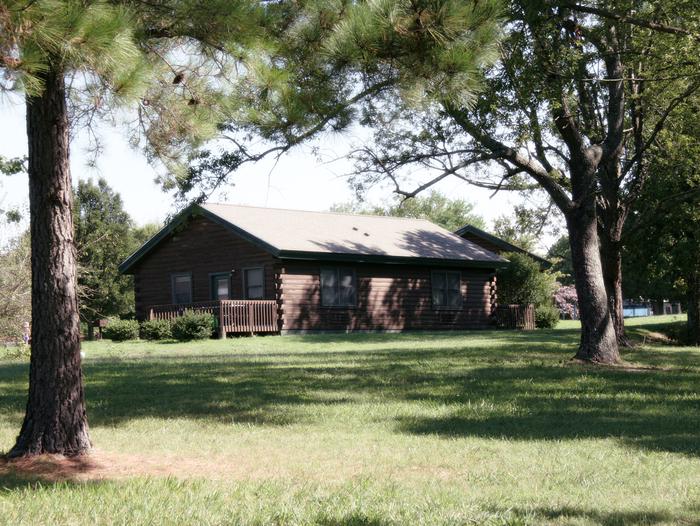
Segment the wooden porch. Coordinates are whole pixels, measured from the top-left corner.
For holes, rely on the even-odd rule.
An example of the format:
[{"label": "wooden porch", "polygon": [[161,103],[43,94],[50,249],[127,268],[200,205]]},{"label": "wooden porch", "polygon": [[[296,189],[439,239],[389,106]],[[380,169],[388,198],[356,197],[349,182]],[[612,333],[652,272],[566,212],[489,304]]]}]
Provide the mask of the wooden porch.
[{"label": "wooden porch", "polygon": [[274,300],[217,300],[188,304],[172,304],[151,306],[148,311],[148,320],[173,320],[182,315],[188,310],[209,313],[215,316],[218,321],[219,336],[224,337],[228,334],[252,334],[275,333],[280,332],[278,310],[278,302]]}]

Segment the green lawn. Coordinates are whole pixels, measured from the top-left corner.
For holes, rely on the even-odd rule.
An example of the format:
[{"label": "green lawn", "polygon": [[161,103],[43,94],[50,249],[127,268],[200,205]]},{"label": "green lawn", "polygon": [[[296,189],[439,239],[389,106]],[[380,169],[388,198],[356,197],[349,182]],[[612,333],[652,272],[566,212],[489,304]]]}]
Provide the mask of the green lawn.
[{"label": "green lawn", "polygon": [[[92,435],[97,451],[95,461],[75,463],[75,473],[63,481],[41,479],[41,474],[52,475],[50,459],[31,476],[0,465],[0,524],[314,524],[318,525],[469,524],[574,524],[579,525],[700,524],[700,349],[649,344],[673,317],[631,321],[630,332],[648,343],[624,355],[636,367],[599,369],[569,364],[578,337],[573,322],[553,331],[261,337],[191,343],[86,343],[85,376]],[[0,451],[9,449],[20,426],[25,398],[27,363],[14,359],[0,360]]]}]

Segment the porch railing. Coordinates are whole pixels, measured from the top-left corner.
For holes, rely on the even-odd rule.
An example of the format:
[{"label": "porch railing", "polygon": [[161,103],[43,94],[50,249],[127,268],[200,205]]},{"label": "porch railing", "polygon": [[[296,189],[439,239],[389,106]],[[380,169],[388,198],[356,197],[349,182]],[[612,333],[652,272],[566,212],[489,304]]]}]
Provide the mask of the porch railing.
[{"label": "porch railing", "polygon": [[220,300],[187,304],[175,304],[151,306],[148,311],[149,320],[157,319],[172,320],[183,315],[186,310],[209,313],[215,316],[218,321],[219,334],[224,336],[228,333],[267,333],[279,331],[278,322],[277,304],[276,300]]}]

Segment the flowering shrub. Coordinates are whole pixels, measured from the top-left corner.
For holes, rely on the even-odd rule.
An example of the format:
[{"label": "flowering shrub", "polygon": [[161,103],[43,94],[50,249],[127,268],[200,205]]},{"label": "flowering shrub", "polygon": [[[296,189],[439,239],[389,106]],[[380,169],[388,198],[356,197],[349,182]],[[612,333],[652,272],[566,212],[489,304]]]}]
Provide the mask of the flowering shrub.
[{"label": "flowering shrub", "polygon": [[554,295],[554,301],[556,306],[565,318],[574,319],[578,319],[578,300],[576,290],[573,285],[568,285],[566,286],[560,286]]}]

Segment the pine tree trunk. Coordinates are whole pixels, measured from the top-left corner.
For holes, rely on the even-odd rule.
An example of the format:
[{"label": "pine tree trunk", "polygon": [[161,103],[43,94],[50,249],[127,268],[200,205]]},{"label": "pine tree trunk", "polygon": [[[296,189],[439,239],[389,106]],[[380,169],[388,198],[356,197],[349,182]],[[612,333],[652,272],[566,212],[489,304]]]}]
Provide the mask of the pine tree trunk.
[{"label": "pine tree trunk", "polygon": [[75,455],[85,452],[91,447],[83,391],[80,350],[80,333],[77,298],[75,252],[73,240],[72,193],[69,163],[69,136],[64,75],[60,68],[53,67],[43,74],[45,86],[41,96],[27,96],[28,159],[32,261],[32,342],[29,381],[29,393],[25,417],[19,436],[9,456],[24,456],[48,453]]},{"label": "pine tree trunk", "polygon": [[689,343],[693,345],[700,345],[700,271],[690,272],[690,274],[687,279],[687,284],[688,288],[687,295],[687,331]]},{"label": "pine tree trunk", "polygon": [[566,215],[579,308],[581,324],[581,340],[576,359],[603,364],[614,364],[620,362],[619,350],[609,307],[607,294],[603,277],[598,235],[595,202],[589,202],[581,205]]}]

